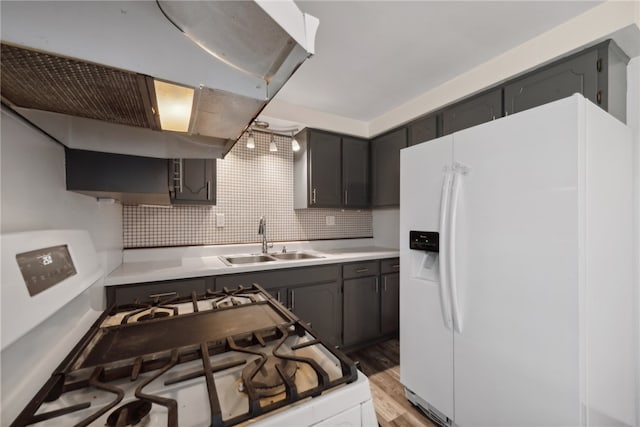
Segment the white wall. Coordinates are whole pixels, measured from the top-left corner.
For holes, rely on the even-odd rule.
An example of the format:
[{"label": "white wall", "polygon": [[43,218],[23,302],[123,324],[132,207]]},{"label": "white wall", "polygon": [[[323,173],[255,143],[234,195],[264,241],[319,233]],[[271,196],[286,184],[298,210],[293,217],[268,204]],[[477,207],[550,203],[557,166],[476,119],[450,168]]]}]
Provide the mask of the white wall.
[{"label": "white wall", "polygon": [[118,204],[106,204],[97,202],[94,198],[66,191],[63,147],[26,123],[9,111],[3,108],[1,116],[0,165],[1,196],[0,200],[1,223],[0,232],[5,233],[43,229],[58,229],[65,228],[84,229],[89,230],[106,275],[122,262],[122,207]]},{"label": "white wall", "polygon": [[388,208],[384,209],[375,209],[372,212],[374,243],[377,246],[399,249],[399,209],[395,208]]}]

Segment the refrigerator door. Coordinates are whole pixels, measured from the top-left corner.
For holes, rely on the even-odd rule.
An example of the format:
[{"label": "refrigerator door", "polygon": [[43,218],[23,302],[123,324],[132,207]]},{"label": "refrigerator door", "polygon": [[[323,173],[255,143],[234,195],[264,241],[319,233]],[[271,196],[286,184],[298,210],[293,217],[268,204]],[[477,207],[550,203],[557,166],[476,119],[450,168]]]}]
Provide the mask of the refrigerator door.
[{"label": "refrigerator door", "polygon": [[581,106],[576,96],[456,133],[454,137],[454,163],[459,169],[460,186],[457,201],[457,217],[451,220],[457,236],[454,255],[457,275],[457,298],[453,303],[458,305],[461,322],[460,332],[454,333],[455,423],[459,426],[580,426],[579,365],[578,221],[578,141],[581,130]]},{"label": "refrigerator door", "polygon": [[453,418],[453,334],[448,294],[442,292],[440,258],[437,253],[409,249],[409,230],[440,232],[440,241],[444,230],[440,230],[441,210],[446,215],[446,209],[442,210],[440,204],[442,200],[444,186],[447,195],[446,177],[450,170],[452,155],[452,136],[442,138],[401,150],[400,231],[400,255],[402,268],[400,274],[400,382],[420,399],[413,402],[431,406],[448,418]]}]

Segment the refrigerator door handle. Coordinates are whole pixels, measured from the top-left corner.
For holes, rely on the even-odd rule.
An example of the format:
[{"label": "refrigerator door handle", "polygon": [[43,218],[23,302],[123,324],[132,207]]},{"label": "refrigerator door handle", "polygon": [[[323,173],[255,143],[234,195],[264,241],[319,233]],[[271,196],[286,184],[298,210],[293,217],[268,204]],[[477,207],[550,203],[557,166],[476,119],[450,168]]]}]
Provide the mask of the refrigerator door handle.
[{"label": "refrigerator door handle", "polygon": [[440,282],[440,295],[443,318],[445,325],[448,329],[453,329],[453,324],[449,291],[448,276],[448,262],[447,241],[446,237],[448,232],[448,214],[450,199],[452,180],[452,174],[450,170],[445,169],[441,195],[440,216],[440,222],[439,227],[441,236],[440,241],[439,260]]},{"label": "refrigerator door handle", "polygon": [[456,163],[454,166],[452,190],[451,193],[450,226],[448,236],[448,242],[447,247],[448,251],[449,271],[449,283],[451,295],[454,326],[457,332],[461,334],[463,327],[463,321],[459,303],[456,272],[456,242],[457,212],[462,176],[468,174],[468,167]]}]

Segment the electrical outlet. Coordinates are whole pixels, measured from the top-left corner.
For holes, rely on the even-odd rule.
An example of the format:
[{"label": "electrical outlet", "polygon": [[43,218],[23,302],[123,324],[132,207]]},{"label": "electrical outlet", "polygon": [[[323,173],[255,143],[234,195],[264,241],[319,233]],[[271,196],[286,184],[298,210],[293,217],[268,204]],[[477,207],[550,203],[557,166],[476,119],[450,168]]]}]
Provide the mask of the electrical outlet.
[{"label": "electrical outlet", "polygon": [[326,225],[329,226],[335,226],[335,216],[331,216],[333,215],[329,216],[326,216]]},{"label": "electrical outlet", "polygon": [[216,213],[216,226],[219,227],[224,227],[225,223],[225,215],[222,213]]}]

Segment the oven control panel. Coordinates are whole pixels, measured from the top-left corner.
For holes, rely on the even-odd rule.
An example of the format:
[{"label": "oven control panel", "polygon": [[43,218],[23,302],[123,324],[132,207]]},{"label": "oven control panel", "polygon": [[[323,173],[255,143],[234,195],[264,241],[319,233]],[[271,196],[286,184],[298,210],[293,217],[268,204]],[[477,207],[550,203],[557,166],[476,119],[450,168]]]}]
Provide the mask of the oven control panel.
[{"label": "oven control panel", "polygon": [[76,270],[70,255],[67,245],[60,245],[22,253],[16,255],[16,259],[27,287],[29,293],[32,297],[41,292],[59,283],[65,279],[76,274]]},{"label": "oven control panel", "polygon": [[439,252],[439,232],[418,231],[410,230],[410,249],[434,252]]}]

